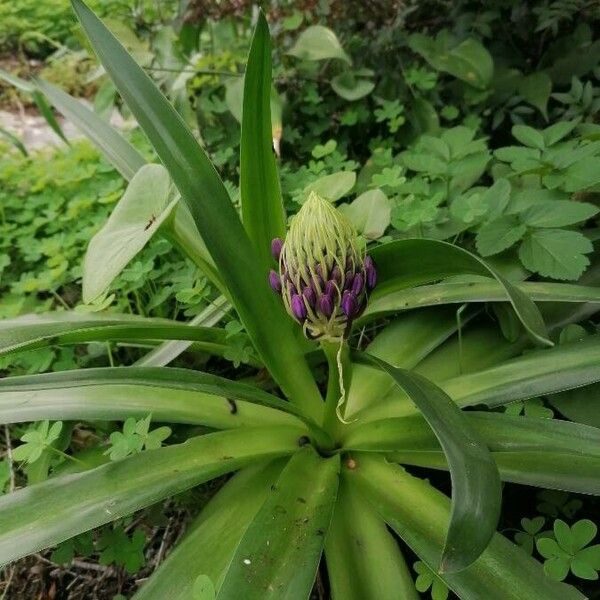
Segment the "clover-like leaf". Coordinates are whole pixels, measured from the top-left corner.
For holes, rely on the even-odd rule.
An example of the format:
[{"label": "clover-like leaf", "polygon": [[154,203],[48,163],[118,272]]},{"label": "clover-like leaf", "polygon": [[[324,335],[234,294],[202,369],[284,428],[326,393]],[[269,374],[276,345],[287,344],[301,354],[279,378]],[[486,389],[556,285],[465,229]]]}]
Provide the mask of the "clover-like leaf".
[{"label": "clover-like leaf", "polygon": [[133,573],[139,570],[145,563],[144,548],[146,541],[146,537],[144,533],[141,529],[135,529],[131,539],[122,527],[117,526],[113,528],[108,528],[104,530],[98,542],[98,547],[101,551],[100,558],[100,563],[104,565],[116,564],[125,568],[128,572]]},{"label": "clover-like leaf", "polygon": [[549,576],[559,581],[564,580],[570,571],[577,577],[590,580],[597,580],[600,567],[600,544],[592,546],[586,546],[596,537],[597,529],[595,524],[587,518],[577,522],[571,527],[559,518],[554,523],[554,531],[555,539],[547,538],[541,538],[536,541],[536,546],[540,554],[545,558],[544,569]]},{"label": "clover-like leaf", "polygon": [[416,561],[413,566],[418,575],[415,583],[415,587],[419,592],[423,593],[430,589],[431,600],[446,600],[449,594],[449,590],[444,581],[440,578],[422,561]]},{"label": "clover-like leaf", "polygon": [[14,449],[12,454],[14,460],[21,461],[31,464],[40,458],[45,449],[58,439],[63,425],[62,421],[57,421],[50,426],[49,421],[42,421],[24,434],[21,438],[23,444]]}]

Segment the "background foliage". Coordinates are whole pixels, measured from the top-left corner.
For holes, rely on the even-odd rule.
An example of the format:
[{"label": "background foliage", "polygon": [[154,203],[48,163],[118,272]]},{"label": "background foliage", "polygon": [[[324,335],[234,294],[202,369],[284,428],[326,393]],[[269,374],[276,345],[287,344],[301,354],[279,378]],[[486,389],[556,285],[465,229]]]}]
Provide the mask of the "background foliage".
[{"label": "background foliage", "polygon": [[[268,12],[274,40],[273,134],[286,206],[293,214],[313,188],[333,199],[355,224],[366,243],[421,236],[450,241],[480,254],[513,279],[577,281],[594,263],[600,181],[600,71],[599,4],[591,0],[415,2],[305,2],[272,2]],[[95,305],[83,305],[80,293],[81,266],[87,242],[105,221],[126,187],[122,178],[87,142],[77,141],[60,149],[27,155],[7,142],[0,160],[0,318],[64,307],[88,312],[100,309],[184,320],[202,312],[217,295],[204,276],[165,239],[154,238]],[[234,204],[239,207],[238,174],[242,82],[255,10],[249,2],[204,3],[113,0],[91,3],[167,93],[184,118],[199,130],[205,147],[222,174]],[[115,110],[129,116],[103,72],[97,68],[65,2],[24,0],[0,5],[0,48],[11,70],[20,75],[38,74],[87,99],[106,119]],[[594,598],[600,565],[598,501],[550,490],[538,493],[509,488],[502,525],[526,551],[541,559],[549,576],[572,582]],[[39,481],[70,468],[64,450],[75,448],[97,463],[126,456],[177,438],[179,431],[152,425],[147,419],[90,426],[43,422],[7,430],[7,439],[24,442],[14,457],[19,463],[16,486]],[[167,518],[189,512],[188,497],[177,503],[60,544],[47,559],[62,566],[77,557],[135,573],[157,554],[156,534]],[[52,347],[0,359],[1,374],[13,375],[88,366],[131,364],[143,354],[136,347],[96,343],[60,349]],[[239,323],[226,316],[227,344],[221,359],[210,359],[215,373],[245,368],[254,360]],[[448,588],[420,561],[414,565],[418,590],[436,600],[448,597]],[[555,416],[544,398],[508,406],[507,412]],[[490,310],[509,339],[515,339],[515,322],[494,305]],[[5,457],[0,460],[0,493],[15,485]],[[8,108],[31,100],[6,86],[2,98]],[[143,154],[152,157],[147,141],[136,129],[128,135]],[[583,336],[598,329],[594,319],[581,328],[565,330],[563,336]],[[187,353],[182,364],[207,364],[203,353]],[[123,576],[114,591],[128,593],[134,584]]]}]

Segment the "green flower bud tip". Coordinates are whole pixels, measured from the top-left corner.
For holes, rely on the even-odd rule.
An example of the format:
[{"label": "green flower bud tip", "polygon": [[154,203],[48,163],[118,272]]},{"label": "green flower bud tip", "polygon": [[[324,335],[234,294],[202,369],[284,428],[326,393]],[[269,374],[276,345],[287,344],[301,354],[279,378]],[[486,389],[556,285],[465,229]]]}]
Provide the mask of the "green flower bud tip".
[{"label": "green flower bud tip", "polygon": [[365,257],[359,246],[356,233],[351,223],[331,203],[313,192],[293,219],[285,242],[279,239],[273,240],[272,247],[273,255],[278,258],[280,272],[270,271],[269,281],[274,291],[281,294],[287,312],[302,325],[305,335],[311,339],[322,338],[330,340],[339,340],[347,334],[353,319],[360,315],[366,305],[368,291],[374,287],[376,280],[375,265],[370,257]]}]

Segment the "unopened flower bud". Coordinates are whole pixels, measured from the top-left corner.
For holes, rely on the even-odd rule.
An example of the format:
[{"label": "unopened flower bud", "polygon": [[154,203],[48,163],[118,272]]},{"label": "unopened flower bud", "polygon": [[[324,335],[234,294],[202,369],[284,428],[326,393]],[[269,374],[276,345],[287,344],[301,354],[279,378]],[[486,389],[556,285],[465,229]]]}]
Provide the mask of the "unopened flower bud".
[{"label": "unopened flower bud", "polygon": [[307,310],[303,300],[299,295],[295,294],[291,298],[291,310],[294,316],[297,320],[302,321],[307,318]]},{"label": "unopened flower bud", "polygon": [[283,240],[279,238],[274,238],[271,243],[271,253],[273,257],[276,261],[280,261],[279,260],[283,246]]},{"label": "unopened flower bud", "polygon": [[269,283],[271,287],[275,292],[280,294],[282,290],[281,278],[277,272],[271,269],[269,273]]},{"label": "unopened flower bud", "polygon": [[[306,337],[338,340],[346,335],[353,318],[360,314],[366,305],[367,289],[371,289],[369,282],[374,281],[375,271],[373,263],[360,249],[356,233],[350,222],[329,202],[313,192],[293,219],[287,236],[284,242],[278,239],[272,241],[273,256],[279,255],[279,280],[283,301],[288,313],[302,324]],[[371,271],[371,281],[367,266]]]}]

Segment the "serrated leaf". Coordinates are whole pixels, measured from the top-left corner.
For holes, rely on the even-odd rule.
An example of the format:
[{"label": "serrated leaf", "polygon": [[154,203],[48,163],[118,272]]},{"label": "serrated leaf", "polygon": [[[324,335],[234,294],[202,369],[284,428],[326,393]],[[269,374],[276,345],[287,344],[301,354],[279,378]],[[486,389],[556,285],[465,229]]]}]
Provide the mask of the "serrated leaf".
[{"label": "serrated leaf", "polygon": [[373,240],[381,237],[390,223],[391,215],[391,208],[390,203],[386,195],[380,189],[373,189],[365,192],[356,198],[352,203],[340,205],[339,209],[353,224],[358,232],[368,239]]},{"label": "serrated leaf", "polygon": [[543,228],[562,227],[585,221],[598,213],[598,208],[591,204],[583,202],[566,201],[558,201],[540,202],[532,206],[521,214],[520,217],[527,226]]},{"label": "serrated leaf", "polygon": [[335,33],[329,28],[319,25],[315,25],[308,28],[302,32],[291,49],[287,53],[302,59],[314,61],[330,59],[340,59],[352,65],[352,61],[343,49]]},{"label": "serrated leaf", "polygon": [[575,231],[556,229],[541,229],[530,232],[525,238],[519,249],[519,257],[525,267],[529,270],[554,279],[574,280],[579,278],[589,264],[589,259],[584,255],[593,251],[592,243],[580,233]]},{"label": "serrated leaf", "polygon": [[503,216],[484,225],[479,231],[476,238],[476,247],[481,256],[490,256],[498,253],[510,247],[522,238],[526,231],[526,227],[515,218],[510,216]]},{"label": "serrated leaf", "polygon": [[104,226],[90,241],[84,260],[83,273],[83,298],[85,303],[91,303],[103,294],[125,267],[142,249],[158,230],[171,213],[178,201],[172,194],[171,180],[167,171],[161,164],[144,165],[133,177],[124,194]]},{"label": "serrated leaf", "polygon": [[566,171],[565,178],[564,189],[568,192],[576,192],[585,190],[600,183],[600,157],[596,156],[589,156],[570,165]]},{"label": "serrated leaf", "polygon": [[542,132],[545,144],[548,147],[553,145],[568,135],[579,123],[579,119],[572,121],[560,121],[544,129]]},{"label": "serrated leaf", "polygon": [[542,150],[545,148],[544,137],[540,132],[531,127],[524,125],[514,125],[511,132],[517,140],[526,146],[537,149]]}]

